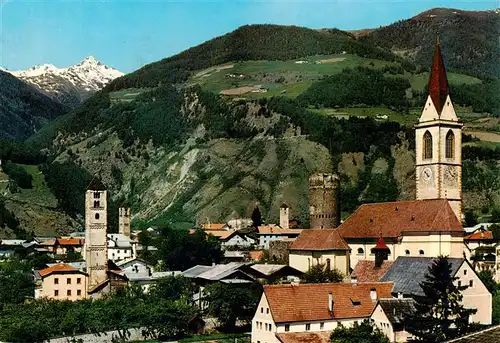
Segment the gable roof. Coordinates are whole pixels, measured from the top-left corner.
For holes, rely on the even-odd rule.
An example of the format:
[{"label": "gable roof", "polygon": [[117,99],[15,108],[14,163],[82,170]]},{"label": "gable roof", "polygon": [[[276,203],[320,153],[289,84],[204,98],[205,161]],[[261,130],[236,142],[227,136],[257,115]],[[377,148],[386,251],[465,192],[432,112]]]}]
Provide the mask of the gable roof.
[{"label": "gable roof", "polygon": [[474,333],[468,334],[462,337],[450,340],[444,343],[469,343],[500,342],[500,325],[496,325],[487,329],[479,331]]},{"label": "gable roof", "polygon": [[415,301],[411,298],[405,298],[401,299],[393,298],[388,298],[384,299],[379,299],[378,306],[379,304],[387,317],[390,323],[394,326],[402,325],[404,321],[405,315],[415,312]]},{"label": "gable roof", "polygon": [[[376,304],[376,300],[372,300],[370,296],[370,290],[375,289],[378,297],[385,298],[390,297],[393,284],[391,281],[386,283],[360,283],[356,284],[346,283],[314,284],[284,285],[264,285],[264,293],[269,305],[273,319],[277,323],[300,321],[357,318],[366,318],[370,316]],[[333,309],[333,313],[329,312],[328,305],[329,292],[332,292],[334,302]]]},{"label": "gable roof", "polygon": [[290,244],[289,250],[317,250],[321,251],[330,250],[350,250],[350,248],[344,240],[339,234],[338,229],[308,229],[303,231],[291,245]]},{"label": "gable roof", "polygon": [[[425,257],[398,257],[392,264],[385,274],[381,277],[380,281],[383,282],[393,281],[394,283],[393,293],[401,293],[405,295],[412,295],[423,296],[424,294],[419,284],[425,279],[425,275],[428,271],[428,268],[432,265],[435,258]],[[458,271],[461,265],[465,262],[464,258],[447,258],[451,265],[451,273],[453,277]]]},{"label": "gable roof", "polygon": [[323,331],[321,332],[297,332],[277,333],[276,336],[281,343],[330,343],[330,339],[331,331]]},{"label": "gable roof", "polygon": [[491,240],[495,237],[493,237],[493,233],[490,231],[479,231],[464,237],[464,240]]},{"label": "gable roof", "polygon": [[351,274],[351,278],[355,278],[359,282],[378,282],[390,267],[394,261],[384,261],[380,267],[375,267],[375,261],[367,260],[360,260],[356,265],[352,273]]},{"label": "gable roof", "polygon": [[281,227],[277,225],[273,224],[267,224],[269,225],[265,225],[259,226],[257,228],[257,234],[260,235],[291,235],[295,234],[298,235],[304,230],[300,229],[284,229]]},{"label": "gable roof", "polygon": [[76,245],[83,245],[85,241],[85,239],[81,238],[56,238],[54,245],[71,245],[69,246]]},{"label": "gable roof", "polygon": [[201,228],[205,230],[223,230],[224,228],[228,228],[228,225],[225,223],[209,223],[207,224],[201,224]]},{"label": "gable roof", "polygon": [[223,279],[236,278],[239,276],[246,279],[254,279],[252,277],[240,269],[248,264],[245,263],[231,262],[226,264],[221,264],[210,266],[197,265],[183,272],[183,275],[188,278],[194,278],[207,280],[212,281],[219,281]]},{"label": "gable roof", "polygon": [[288,265],[276,264],[269,264],[265,263],[267,264],[255,264],[249,267],[251,269],[265,276],[270,276],[277,272],[281,271],[282,270],[288,271],[289,273],[297,275],[298,274],[302,275],[304,273]]},{"label": "gable roof", "polygon": [[435,49],[431,71],[428,83],[428,90],[429,94],[438,113],[441,114],[442,109],[445,103],[447,97],[449,93],[449,88],[443,58],[441,54],[440,47],[439,39],[437,39]]},{"label": "gable roof", "polygon": [[343,238],[377,238],[381,236],[388,238],[395,238],[406,232],[450,232],[463,233],[462,225],[456,216],[451,207],[446,199],[434,199],[430,200],[424,200],[392,202],[363,204],[339,226],[338,231]]},{"label": "gable roof", "polygon": [[52,274],[62,273],[66,273],[71,272],[85,274],[85,273],[70,265],[62,263],[58,264],[56,264],[50,267],[40,270],[39,275],[43,278]]}]

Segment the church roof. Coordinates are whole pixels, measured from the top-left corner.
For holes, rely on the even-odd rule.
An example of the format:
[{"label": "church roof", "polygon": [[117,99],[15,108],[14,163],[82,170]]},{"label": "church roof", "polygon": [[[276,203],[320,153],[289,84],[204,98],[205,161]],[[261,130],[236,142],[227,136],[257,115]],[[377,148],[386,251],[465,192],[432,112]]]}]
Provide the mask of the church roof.
[{"label": "church roof", "polygon": [[372,250],[389,250],[389,249],[386,244],[382,236],[380,236],[378,241],[377,244]]},{"label": "church roof", "polygon": [[434,199],[430,200],[422,200],[376,203],[363,204],[339,226],[338,231],[341,237],[345,238],[378,238],[381,236],[387,238],[395,238],[406,232],[463,232],[462,225],[453,211],[449,203],[446,199]]},{"label": "church roof", "polygon": [[105,191],[106,189],[106,188],[102,182],[99,177],[94,176],[91,181],[87,187],[87,190],[100,191]]},{"label": "church roof", "polygon": [[442,110],[449,92],[449,88],[443,59],[441,54],[440,47],[439,39],[437,39],[430,76],[428,84],[428,91],[431,98],[439,115]]}]

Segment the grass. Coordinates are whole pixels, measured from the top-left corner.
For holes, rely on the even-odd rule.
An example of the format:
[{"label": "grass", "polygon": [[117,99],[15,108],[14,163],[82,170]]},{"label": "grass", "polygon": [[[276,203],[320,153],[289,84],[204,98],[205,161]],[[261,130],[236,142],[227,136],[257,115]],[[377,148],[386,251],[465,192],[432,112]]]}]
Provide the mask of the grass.
[{"label": "grass", "polygon": [[[464,84],[476,84],[482,82],[480,79],[470,76],[462,74],[452,73],[454,72],[448,72],[447,77],[450,84],[455,84],[459,85]],[[410,74],[409,78],[412,88],[418,90],[423,91],[428,82],[429,78],[429,72],[417,74]]]},{"label": "grass", "polygon": [[349,116],[364,117],[375,117],[378,115],[388,115],[388,120],[381,119],[377,120],[384,121],[394,121],[406,125],[412,125],[417,122],[420,115],[416,110],[410,112],[410,114],[401,114],[384,107],[362,107],[358,108],[354,107],[352,108],[332,108],[312,109],[308,109],[311,111],[318,114],[330,116],[335,116],[339,118],[348,118]]},{"label": "grass", "polygon": [[144,92],[150,90],[147,88],[129,88],[131,89],[126,89],[118,91],[112,92],[109,95],[111,101],[117,101],[115,102],[122,101],[132,101],[139,95]]},{"label": "grass", "polygon": [[208,341],[229,342],[234,343],[235,339],[238,339],[238,342],[242,342],[239,340],[242,338],[248,338],[248,334],[242,333],[244,334],[233,334],[215,333],[217,334],[205,335],[198,335],[190,337],[183,338],[178,341],[181,343],[186,343],[199,342]]}]

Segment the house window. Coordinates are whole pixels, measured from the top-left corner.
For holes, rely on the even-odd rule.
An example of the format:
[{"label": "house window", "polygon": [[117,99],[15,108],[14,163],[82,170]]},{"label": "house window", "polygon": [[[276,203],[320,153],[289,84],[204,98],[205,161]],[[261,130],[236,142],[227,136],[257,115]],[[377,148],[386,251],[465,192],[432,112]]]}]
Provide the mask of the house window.
[{"label": "house window", "polygon": [[428,131],[427,130],[424,134],[423,139],[423,159],[432,159],[432,144],[433,144],[432,140],[432,136],[430,132]]},{"label": "house window", "polygon": [[330,258],[327,258],[326,263],[326,268],[327,270],[331,270],[331,262]]},{"label": "house window", "polygon": [[419,251],[419,255],[424,255],[424,252],[421,248]]},{"label": "house window", "polygon": [[71,284],[71,278],[67,278],[67,284]]},{"label": "house window", "polygon": [[67,296],[71,296],[71,290],[67,290]]},{"label": "house window", "polygon": [[464,269],[464,275],[467,275],[467,269]]},{"label": "house window", "polygon": [[54,291],[54,296],[57,297],[58,297],[59,293],[59,291],[57,290]]},{"label": "house window", "polygon": [[310,331],[310,328],[311,324],[309,323],[307,324],[305,324],[305,329],[306,331]]},{"label": "house window", "polygon": [[289,332],[290,330],[290,325],[289,324],[285,324],[285,332]]},{"label": "house window", "polygon": [[458,287],[461,287],[462,283],[459,279],[458,283]]},{"label": "house window", "polygon": [[269,324],[269,331],[272,331],[272,324]]},{"label": "house window", "polygon": [[59,279],[57,278],[54,279],[54,284],[59,284]]},{"label": "house window", "polygon": [[447,158],[454,158],[454,151],[455,137],[453,132],[451,131],[453,130],[449,130],[446,136],[445,156]]},{"label": "house window", "polygon": [[268,323],[265,323],[265,329],[267,332],[268,328]]},{"label": "house window", "polygon": [[260,322],[260,328],[262,331],[262,322]]},{"label": "house window", "polygon": [[323,330],[324,328],[324,322],[321,322],[320,325],[320,330]]},{"label": "house window", "polygon": [[81,290],[77,290],[77,296],[81,296]]},{"label": "house window", "polygon": [[405,254],[408,255],[410,255],[410,251],[409,250],[405,250]]},{"label": "house window", "polygon": [[264,311],[264,308],[262,306],[261,308],[261,313],[265,312]]},{"label": "house window", "polygon": [[96,213],[95,215],[95,219],[98,220],[100,218],[99,213]]},{"label": "house window", "polygon": [[473,280],[469,280],[469,287],[473,287]]},{"label": "house window", "polygon": [[269,308],[266,309],[266,314],[269,314]]},{"label": "house window", "polygon": [[77,278],[77,284],[81,284],[81,278]]},{"label": "house window", "polygon": [[363,255],[364,253],[364,252],[363,248],[358,248],[357,251],[358,256],[359,255]]}]

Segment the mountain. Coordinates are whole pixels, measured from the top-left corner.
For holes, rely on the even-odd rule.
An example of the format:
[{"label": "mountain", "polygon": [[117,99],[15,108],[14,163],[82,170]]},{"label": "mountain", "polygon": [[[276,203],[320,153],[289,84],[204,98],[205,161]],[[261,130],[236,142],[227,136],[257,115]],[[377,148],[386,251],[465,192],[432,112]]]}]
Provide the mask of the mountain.
[{"label": "mountain", "polygon": [[399,21],[391,25],[372,30],[368,30],[360,37],[360,41],[369,42],[413,61],[422,66],[426,66],[432,57],[435,42],[438,35],[440,40],[444,57],[448,68],[461,71],[473,76],[498,78],[500,74],[500,46],[497,41],[500,34],[500,14],[499,10],[483,11],[467,11],[445,8],[433,8],[409,19]]},{"label": "mountain", "polygon": [[32,87],[21,81],[7,72],[0,71],[0,138],[4,138],[20,140],[25,139],[34,133],[49,121],[67,112],[68,108]]},{"label": "mountain", "polygon": [[58,68],[51,64],[36,65],[26,70],[20,71],[11,71],[10,73],[22,80],[36,87],[60,102],[72,108],[79,106],[85,100],[97,91],[101,89],[111,81],[124,75],[124,74],[113,68],[107,66],[98,61],[94,57],[90,56],[79,63],[68,68]]},{"label": "mountain", "polygon": [[[414,126],[426,97],[424,91],[428,75],[423,69],[431,65],[431,58],[418,66],[370,40],[337,30],[314,30],[296,27],[269,25],[249,25],[114,80],[76,109],[42,129],[30,139],[46,152],[43,163],[37,162],[58,208],[81,222],[83,191],[90,174],[98,175],[108,188],[113,206],[124,203],[131,205],[135,227],[176,223],[215,222],[237,217],[248,217],[257,203],[266,222],[277,222],[279,204],[284,201],[291,207],[291,215],[303,225],[308,225],[307,178],[310,173],[338,171],[341,178],[340,206],[345,216],[363,202],[415,199]],[[464,203],[466,208],[485,214],[500,200],[500,151],[492,140],[486,143],[464,134]],[[458,114],[470,128],[497,138],[498,120],[474,109],[466,100],[484,100],[491,96],[482,91],[489,83],[479,78],[449,72],[448,76]],[[9,197],[6,202],[28,229],[35,226],[30,222],[31,207],[14,208]],[[46,233],[53,227],[37,228]]]}]

